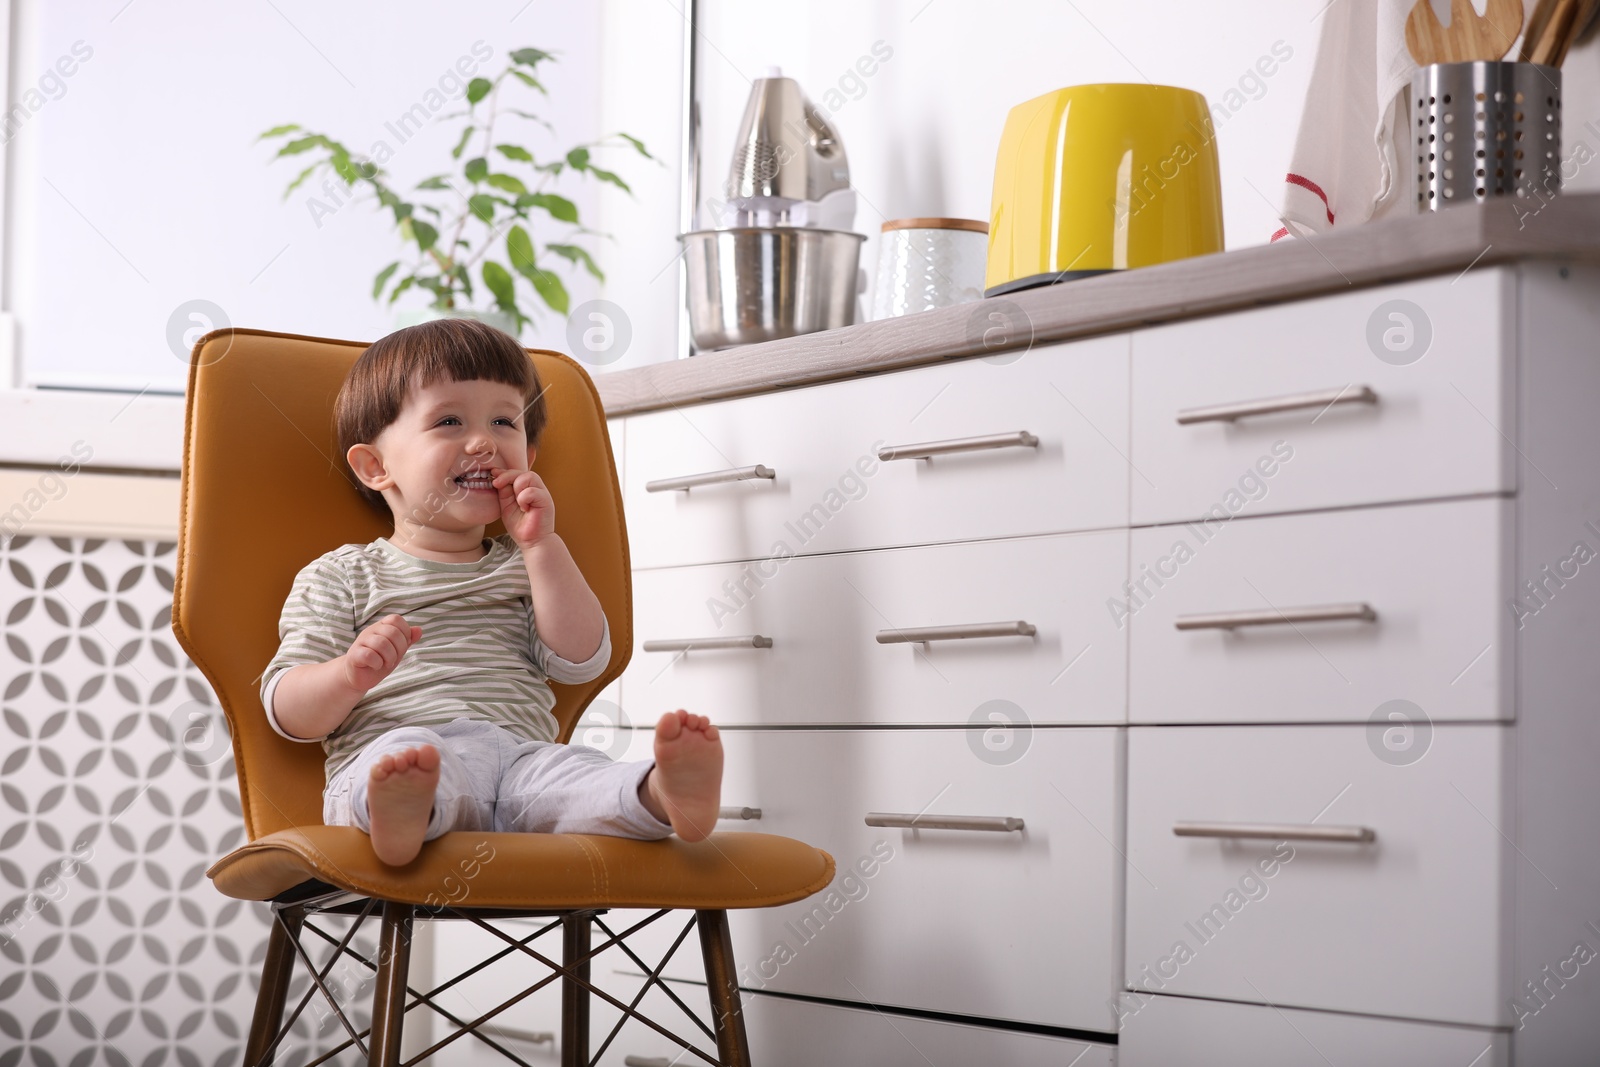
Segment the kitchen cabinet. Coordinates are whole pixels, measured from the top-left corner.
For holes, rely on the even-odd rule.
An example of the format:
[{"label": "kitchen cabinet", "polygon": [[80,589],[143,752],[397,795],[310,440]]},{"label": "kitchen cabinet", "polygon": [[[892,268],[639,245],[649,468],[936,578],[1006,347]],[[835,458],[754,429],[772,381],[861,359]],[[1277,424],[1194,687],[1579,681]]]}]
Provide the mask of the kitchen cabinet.
[{"label": "kitchen cabinet", "polygon": [[[1600,266],[1535,257],[1478,266],[1466,242],[1410,271],[1283,296],[1272,306],[1166,307],[1161,321],[1035,345],[1007,360],[979,355],[882,366],[816,346],[832,377],[802,382],[788,363],[761,389],[748,362],[686,367],[678,397],[663,370],[601,386],[626,457],[626,504],[635,569],[636,649],[619,686],[634,758],[648,753],[647,727],[663,710],[687,706],[727,725],[726,832],[753,829],[802,837],[835,854],[837,915],[823,898],[734,918],[752,1031],[775,1036],[771,1062],[797,1062],[792,1043],[850,1035],[850,1058],[900,1063],[908,1033],[949,1034],[968,1062],[1033,1063],[1035,1039],[1118,1064],[1330,1062],[1584,1064],[1600,1044],[1600,992],[1574,944],[1600,951],[1600,857],[1581,844],[1600,804],[1599,656],[1600,456]],[[775,537],[857,458],[884,446],[1024,431],[1040,442],[879,464],[864,486],[763,574]],[[988,831],[869,826],[870,814],[991,819]],[[779,473],[662,492],[652,480],[758,465]],[[908,630],[1021,622],[1030,627],[968,639]],[[881,841],[894,852],[869,882],[853,866]],[[818,932],[779,962],[773,950],[809,919]],[[698,977],[688,957],[668,971],[682,984]],[[722,396],[711,365],[743,393]],[[695,638],[768,639],[697,647]]]}]

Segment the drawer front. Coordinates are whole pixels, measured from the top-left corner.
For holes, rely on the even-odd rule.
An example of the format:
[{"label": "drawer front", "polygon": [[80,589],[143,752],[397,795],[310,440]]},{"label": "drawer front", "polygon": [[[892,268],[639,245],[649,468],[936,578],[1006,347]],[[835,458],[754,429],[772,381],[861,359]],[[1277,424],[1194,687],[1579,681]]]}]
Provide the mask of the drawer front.
[{"label": "drawer front", "polygon": [[[793,558],[771,568],[738,563],[641,571],[633,575],[635,652],[623,680],[624,706],[634,723],[653,722],[663,712],[680,706],[731,724],[923,723],[1020,722],[1121,722],[1125,720],[1126,642],[1104,604],[1107,589],[1126,569],[1126,532],[1102,532]],[[916,628],[1020,622],[1035,628],[1033,633],[881,643],[877,636],[917,637]],[[653,642],[760,637],[771,646],[650,651]]]},{"label": "drawer front", "polygon": [[[766,1067],[817,1067],[830,1064],[871,1064],[875,1067],[969,1067],[973,1064],[1007,1067],[1113,1067],[1116,1052],[1111,1045],[1091,1045],[1062,1038],[1007,1031],[859,1009],[758,995],[746,995],[741,1006],[753,1063]],[[683,1067],[700,1061],[663,1037],[633,1022],[617,1037],[617,1058],[601,1060],[622,1067]],[[690,1005],[698,1008],[704,999],[704,987],[672,982],[672,988]]]},{"label": "drawer front", "polygon": [[[633,566],[649,567],[1122,526],[1127,523],[1127,339],[1121,336],[1037,349],[1009,363],[970,359],[742,398],[627,416],[625,501]],[[759,466],[773,476],[650,491],[652,481]],[[937,442],[965,442],[967,449],[925,458],[878,459],[878,448],[909,450]],[[1037,440],[1033,445],[973,448],[974,439],[1003,438],[1025,432]]]},{"label": "drawer front", "polygon": [[[1233,314],[1140,331],[1132,337],[1132,516],[1135,524],[1196,519],[1203,515],[1251,514],[1511,490],[1515,487],[1511,308],[1512,275],[1491,270]],[[1180,423],[1181,413],[1220,415],[1203,409],[1293,397],[1309,398],[1310,407]],[[1382,339],[1386,329],[1397,346],[1410,342],[1409,350],[1390,353]],[[1376,397],[1375,403],[1353,401],[1365,387]],[[1405,363],[1424,343],[1425,355]],[[1338,394],[1339,403],[1314,398]]]},{"label": "drawer front", "polygon": [[[1488,1026],[1505,1025],[1509,843],[1497,827],[1509,826],[1504,779],[1508,726],[1450,723],[1434,728],[1424,757],[1401,767],[1377,757],[1361,725],[1129,728],[1126,977],[1133,988],[1146,991]],[[1233,833],[1239,824],[1266,824],[1273,837],[1178,836],[1178,824],[1197,824],[1208,833]],[[1371,842],[1294,840],[1289,834],[1365,828],[1376,834]]]},{"label": "drawer front", "polygon": [[[1132,531],[1132,574],[1144,584],[1121,602],[1130,634],[1130,722],[1368,721],[1385,706],[1434,719],[1512,719],[1513,634],[1509,609],[1513,503],[1507,498],[1481,499],[1238,520],[1205,532],[1191,524]],[[1316,620],[1296,619],[1296,609],[1328,609],[1347,617]],[[1221,628],[1244,616],[1266,624]],[[1351,617],[1362,604],[1371,609],[1374,619]]]},{"label": "drawer front", "polygon": [[1357,1016],[1172,997],[1125,994],[1123,1022],[1117,1054],[1120,1067],[1279,1067],[1290,1065],[1349,1067],[1506,1067],[1511,1062],[1509,1033]]},{"label": "drawer front", "polygon": [[[740,985],[754,991],[798,994],[1110,1033],[1120,964],[1119,791],[1122,741],[1119,728],[1037,728],[1001,744],[968,730],[725,730],[725,807],[759,809],[760,819],[724,819],[718,831],[753,830],[801,839],[834,855],[839,873],[831,887],[795,905],[729,913]],[[867,825],[868,814],[1022,820],[1020,829],[909,829]],[[678,978],[702,979],[698,957],[680,949],[666,973]],[[665,931],[652,940],[655,961],[671,939]],[[649,751],[642,730],[630,756]]]},{"label": "drawer front", "polygon": [[625,445],[626,431],[626,420],[621,418],[612,418],[607,420],[607,431],[618,478],[619,484],[626,485],[626,459],[627,453]]}]

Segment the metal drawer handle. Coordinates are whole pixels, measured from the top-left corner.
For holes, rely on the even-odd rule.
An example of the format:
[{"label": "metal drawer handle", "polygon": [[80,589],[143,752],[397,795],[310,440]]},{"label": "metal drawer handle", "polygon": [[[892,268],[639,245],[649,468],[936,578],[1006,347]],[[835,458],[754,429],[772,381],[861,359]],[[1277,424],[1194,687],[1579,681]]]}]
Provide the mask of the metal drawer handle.
[{"label": "metal drawer handle", "polygon": [[761,478],[766,479],[775,479],[775,470],[764,465],[759,464],[751,466],[648,481],[645,487],[647,492],[656,492],[676,490],[686,491],[697,486]]},{"label": "metal drawer handle", "polygon": [[530,1044],[550,1044],[553,1048],[555,1041],[555,1032],[545,1031],[535,1032],[517,1028],[492,1024],[483,1024],[479,1028],[493,1036],[504,1037]]},{"label": "metal drawer handle", "polygon": [[771,638],[757,634],[737,636],[672,639],[654,639],[644,641],[642,647],[644,652],[660,652],[725,649],[770,648],[773,643]]},{"label": "metal drawer handle", "polygon": [[1037,447],[1039,438],[1027,431],[1019,431],[1014,433],[964,438],[915,444],[883,447],[877,450],[877,457],[883,461],[930,458],[939,455],[1012,447]]},{"label": "metal drawer handle", "polygon": [[628,1055],[624,1057],[624,1067],[672,1067],[671,1061],[666,1057],[649,1057],[633,1055]]},{"label": "metal drawer handle", "polygon": [[1020,817],[985,816],[930,815],[872,812],[865,815],[865,825],[874,827],[1009,832],[1023,830],[1025,821]]},{"label": "metal drawer handle", "polygon": [[1376,834],[1372,828],[1360,826],[1324,826],[1312,824],[1260,824],[1238,823],[1174,822],[1173,831],[1176,836],[1239,839],[1295,840],[1349,843],[1367,843],[1375,840]]},{"label": "metal drawer handle", "polygon": [[1180,410],[1175,420],[1181,425],[1211,421],[1231,421],[1244,417],[1313,408],[1324,408],[1335,404],[1354,403],[1376,404],[1379,397],[1370,386],[1363,385],[1353,389],[1349,387],[1256,400]]},{"label": "metal drawer handle", "polygon": [[1255,626],[1334,621],[1376,621],[1377,615],[1374,609],[1366,603],[1349,603],[1281,609],[1264,609],[1178,616],[1174,623],[1177,630],[1232,629]]},{"label": "metal drawer handle", "polygon": [[920,627],[879,631],[876,635],[876,642],[884,644],[925,642],[939,640],[1016,636],[1034,636],[1037,627],[1027,622],[1019,621]]},{"label": "metal drawer handle", "polygon": [[762,809],[758,808],[733,806],[724,806],[719,808],[719,819],[754,820],[760,820],[762,816]]}]

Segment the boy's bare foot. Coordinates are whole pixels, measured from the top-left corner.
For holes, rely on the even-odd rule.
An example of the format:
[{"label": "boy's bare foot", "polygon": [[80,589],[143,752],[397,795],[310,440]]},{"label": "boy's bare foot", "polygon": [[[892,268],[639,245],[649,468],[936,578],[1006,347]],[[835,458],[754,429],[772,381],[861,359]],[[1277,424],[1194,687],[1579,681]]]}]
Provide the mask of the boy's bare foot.
[{"label": "boy's bare foot", "polygon": [[657,818],[670,823],[677,835],[685,841],[699,841],[711,833],[718,818],[723,760],[723,752],[717,728],[707,718],[680,710],[664,714],[657,724],[654,745],[655,766],[647,776],[640,791],[642,801]]},{"label": "boy's bare foot", "polygon": [[373,849],[383,863],[396,866],[408,864],[420,851],[430,818],[439,777],[440,757],[435,746],[424,744],[383,756],[370,770],[367,803],[371,829],[370,836]]}]

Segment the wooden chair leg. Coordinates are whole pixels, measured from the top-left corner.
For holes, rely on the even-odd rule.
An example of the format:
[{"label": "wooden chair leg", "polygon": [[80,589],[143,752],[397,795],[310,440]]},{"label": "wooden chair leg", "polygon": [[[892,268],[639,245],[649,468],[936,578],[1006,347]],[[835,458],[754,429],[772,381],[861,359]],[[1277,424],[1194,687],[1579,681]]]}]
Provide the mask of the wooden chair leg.
[{"label": "wooden chair leg", "polygon": [[383,906],[383,917],[379,943],[379,957],[374,994],[369,1053],[369,1067],[399,1067],[414,907],[409,904],[386,901]]},{"label": "wooden chair leg", "polygon": [[296,956],[292,942],[298,937],[305,914],[297,908],[288,908],[274,915],[253,1018],[244,1053],[244,1067],[269,1067],[273,1059],[266,1054],[280,1027]]},{"label": "wooden chair leg", "polygon": [[[562,977],[562,1022],[561,1067],[588,1067],[590,1055],[590,992],[571,978]],[[563,916],[563,963],[584,981],[590,980],[590,964],[586,957],[591,950],[592,912],[577,912]]]},{"label": "wooden chair leg", "polygon": [[720,1061],[726,1067],[750,1067],[749,1049],[742,1016],[741,1002],[725,910],[702,910],[696,912],[711,1010],[713,1014]]}]

